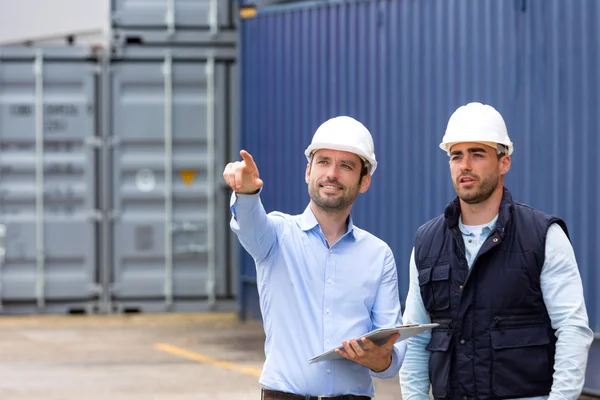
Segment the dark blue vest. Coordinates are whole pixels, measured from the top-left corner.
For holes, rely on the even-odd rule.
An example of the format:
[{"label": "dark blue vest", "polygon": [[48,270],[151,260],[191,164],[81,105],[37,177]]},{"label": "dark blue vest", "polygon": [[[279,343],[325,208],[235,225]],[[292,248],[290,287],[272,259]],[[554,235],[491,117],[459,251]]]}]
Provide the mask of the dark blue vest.
[{"label": "dark blue vest", "polygon": [[558,223],[568,235],[567,228],[562,220],[513,201],[509,191],[505,188],[496,225],[479,251],[469,272],[462,235],[458,227],[460,205],[457,197],[446,207],[445,213],[420,227],[415,238],[415,260],[419,275],[420,290],[425,307],[433,320],[441,325],[432,331],[432,338],[426,349],[430,351],[429,372],[434,398],[463,399],[494,399],[548,395],[551,389],[556,338],[542,297],[540,276],[545,256],[545,244],[547,229],[553,223]]}]

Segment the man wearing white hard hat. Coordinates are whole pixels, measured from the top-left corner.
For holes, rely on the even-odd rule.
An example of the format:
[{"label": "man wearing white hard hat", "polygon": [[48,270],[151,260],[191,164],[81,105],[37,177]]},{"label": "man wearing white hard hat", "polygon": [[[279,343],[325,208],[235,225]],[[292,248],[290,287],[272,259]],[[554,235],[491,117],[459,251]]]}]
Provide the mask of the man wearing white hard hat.
[{"label": "man wearing white hard hat", "polygon": [[504,185],[504,177],[510,169],[513,147],[502,116],[493,107],[479,103],[470,103],[457,109],[450,118],[440,148],[448,153],[452,181],[457,195],[440,216],[421,226],[417,231],[410,263],[410,283],[404,316],[405,323],[440,323],[433,330],[407,340],[408,348],[400,376],[403,399],[429,399],[430,389],[435,399],[577,399],[582,391],[589,348],[594,336],[589,327],[581,280],[566,225],[561,219],[516,202]]},{"label": "man wearing white hard hat", "polygon": [[[266,336],[266,359],[261,377],[262,399],[369,399],[375,396],[371,377],[390,378],[397,376],[405,351],[404,342],[395,343],[398,335],[393,335],[385,344],[378,346],[367,339],[362,340],[365,349],[358,342],[365,333],[378,328],[402,324],[395,259],[391,250],[385,242],[354,225],[350,213],[353,204],[358,195],[367,191],[377,166],[372,136],[363,124],[346,115],[326,120],[318,129],[305,152],[307,163],[305,175],[310,201],[302,214],[290,215],[279,212],[266,213],[259,198],[263,185],[256,165],[250,154],[242,150],[240,154],[243,160],[228,164],[223,173],[225,180],[234,192],[231,199],[232,219],[230,225],[242,245],[255,260],[260,303]],[[343,359],[309,363],[310,359],[342,344],[345,350],[339,352]]]}]

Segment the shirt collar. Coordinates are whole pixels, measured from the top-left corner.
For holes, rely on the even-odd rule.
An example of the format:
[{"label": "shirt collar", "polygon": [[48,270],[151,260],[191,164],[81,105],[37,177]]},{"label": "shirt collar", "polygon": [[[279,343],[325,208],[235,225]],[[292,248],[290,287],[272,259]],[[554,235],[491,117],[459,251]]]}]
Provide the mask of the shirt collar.
[{"label": "shirt collar", "polygon": [[[484,225],[483,225],[481,233],[486,234],[492,231],[495,227],[498,217],[498,213],[493,219],[493,220],[488,223]],[[462,234],[467,235],[469,235],[471,232],[468,231],[462,221],[462,215],[459,215],[459,219],[458,224],[460,230]]]},{"label": "shirt collar", "polygon": [[[300,216],[299,220],[299,224],[300,228],[304,231],[309,231],[318,226],[318,222],[316,218],[309,205],[308,205],[304,211]],[[349,218],[348,229],[346,233],[351,235],[352,237],[356,239],[356,231],[355,231],[352,217],[350,214]]]}]

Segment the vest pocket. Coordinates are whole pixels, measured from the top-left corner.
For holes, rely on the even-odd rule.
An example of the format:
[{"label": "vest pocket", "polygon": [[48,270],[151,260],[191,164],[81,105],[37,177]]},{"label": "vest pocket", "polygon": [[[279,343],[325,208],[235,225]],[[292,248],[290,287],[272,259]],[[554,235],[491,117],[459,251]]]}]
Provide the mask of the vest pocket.
[{"label": "vest pocket", "polygon": [[423,302],[428,312],[445,310],[449,308],[450,302],[450,284],[449,280],[450,276],[450,263],[446,263],[427,268],[425,268],[419,271],[419,281]]},{"label": "vest pocket", "polygon": [[452,335],[451,331],[434,329],[429,343],[425,349],[431,352],[429,360],[429,374],[431,381],[433,395],[435,398],[446,397],[450,374],[451,360],[451,353],[449,350],[452,339]]},{"label": "vest pocket", "polygon": [[547,346],[550,342],[546,326],[526,326],[524,327],[509,327],[490,330],[492,347],[492,371],[493,391],[498,396],[522,396],[526,393],[540,391],[546,387],[550,388],[552,381],[552,372],[549,367],[548,350]]}]

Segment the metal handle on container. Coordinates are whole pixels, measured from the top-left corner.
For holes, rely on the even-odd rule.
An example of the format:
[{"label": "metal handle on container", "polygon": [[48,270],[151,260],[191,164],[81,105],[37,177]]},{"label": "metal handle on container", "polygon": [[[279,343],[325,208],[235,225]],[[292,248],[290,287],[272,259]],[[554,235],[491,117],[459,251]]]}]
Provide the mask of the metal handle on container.
[{"label": "metal handle on container", "polygon": [[165,284],[164,289],[165,301],[167,308],[171,306],[173,302],[173,255],[172,232],[173,217],[172,202],[173,183],[172,180],[172,105],[173,102],[172,89],[173,84],[172,79],[172,58],[170,53],[166,53],[163,66],[164,84],[164,146],[165,150],[164,157],[164,177],[165,181],[164,185],[165,207]]},{"label": "metal handle on container", "polygon": [[175,32],[175,4],[174,0],[167,0],[167,8],[165,18],[165,20],[167,28],[167,32],[169,36],[172,36]]},{"label": "metal handle on container", "polygon": [[101,161],[102,168],[101,179],[101,187],[100,206],[102,215],[101,226],[101,260],[100,283],[101,288],[100,295],[100,309],[107,314],[111,312],[111,290],[110,286],[111,276],[111,258],[110,254],[111,246],[109,231],[112,221],[110,217],[112,210],[110,210],[109,171],[111,171],[110,165],[110,151],[112,151],[112,146],[109,140],[109,133],[107,124],[109,120],[110,72],[110,65],[109,56],[104,54],[102,58],[101,79],[102,84],[101,103],[101,113],[102,117],[101,132],[103,140],[100,141]]},{"label": "metal handle on container", "polygon": [[43,193],[44,179],[43,161],[44,155],[44,140],[43,136],[44,132],[43,127],[44,120],[43,103],[43,53],[38,49],[34,63],[35,87],[35,169],[36,195],[36,291],[37,305],[41,308],[45,305],[44,284],[45,279],[44,274],[45,251],[44,246],[44,197]]},{"label": "metal handle on container", "polygon": [[215,167],[215,161],[214,157],[215,151],[215,82],[215,60],[214,56],[210,56],[207,61],[206,65],[207,89],[207,117],[206,121],[207,137],[207,202],[208,208],[207,213],[208,217],[207,232],[207,241],[206,245],[208,260],[208,271],[207,288],[209,307],[214,307],[216,300],[216,282],[215,232]]},{"label": "metal handle on container", "polygon": [[212,36],[216,36],[218,34],[219,28],[218,14],[219,8],[219,0],[211,0],[210,7],[209,16],[209,20],[210,32]]},{"label": "metal handle on container", "polygon": [[[0,273],[1,271],[5,261],[6,251],[5,246],[6,228],[4,225],[0,225]],[[0,278],[0,309],[2,309],[2,290],[3,292],[2,282]],[[1,278],[2,274],[0,274]]]}]

